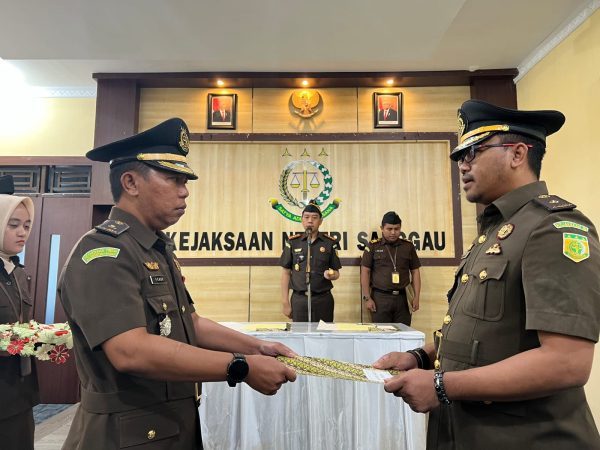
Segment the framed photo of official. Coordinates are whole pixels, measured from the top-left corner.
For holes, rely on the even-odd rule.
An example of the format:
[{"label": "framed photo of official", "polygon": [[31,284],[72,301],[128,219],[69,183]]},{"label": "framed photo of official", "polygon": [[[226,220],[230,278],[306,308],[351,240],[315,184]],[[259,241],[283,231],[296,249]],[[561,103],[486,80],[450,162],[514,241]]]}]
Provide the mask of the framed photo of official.
[{"label": "framed photo of official", "polygon": [[208,96],[207,128],[212,129],[236,129],[237,103],[237,94],[215,94],[209,93]]},{"label": "framed photo of official", "polygon": [[375,92],[373,95],[373,104],[374,126],[376,128],[402,128],[402,92],[386,93],[381,93]]}]

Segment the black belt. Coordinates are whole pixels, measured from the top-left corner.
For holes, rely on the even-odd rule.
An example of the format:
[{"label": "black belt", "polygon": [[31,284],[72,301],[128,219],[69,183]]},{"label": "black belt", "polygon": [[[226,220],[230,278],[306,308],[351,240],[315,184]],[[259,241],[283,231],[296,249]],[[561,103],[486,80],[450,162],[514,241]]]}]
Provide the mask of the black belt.
[{"label": "black belt", "polygon": [[[311,296],[316,296],[326,294],[330,292],[330,290],[325,291],[319,292],[311,291]],[[300,295],[306,296],[308,292],[309,291],[300,291],[294,290],[293,292]]]},{"label": "black belt", "polygon": [[398,290],[384,290],[376,288],[373,287],[372,290],[379,293],[391,295],[401,295],[405,294],[405,290],[406,289],[402,288]]}]

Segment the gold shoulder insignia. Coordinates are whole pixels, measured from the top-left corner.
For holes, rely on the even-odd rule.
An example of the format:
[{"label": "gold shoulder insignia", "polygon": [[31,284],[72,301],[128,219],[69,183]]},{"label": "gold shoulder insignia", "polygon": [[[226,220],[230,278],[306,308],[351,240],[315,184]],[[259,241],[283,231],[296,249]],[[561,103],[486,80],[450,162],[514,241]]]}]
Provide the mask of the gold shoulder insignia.
[{"label": "gold shoulder insignia", "polygon": [[569,202],[557,196],[553,195],[544,195],[537,196],[534,200],[535,202],[551,212],[560,211],[571,210],[576,208],[576,205]]},{"label": "gold shoulder insignia", "polygon": [[381,238],[376,238],[378,239],[374,239],[369,242],[372,244],[381,242]]},{"label": "gold shoulder insignia", "polygon": [[99,225],[95,226],[95,229],[106,234],[112,235],[113,237],[117,237],[126,231],[130,228],[127,224],[121,221],[115,220],[111,220],[109,219]]},{"label": "gold shoulder insignia", "polygon": [[298,233],[300,234],[296,234],[288,237],[288,240],[296,239],[305,235],[302,233]]},{"label": "gold shoulder insignia", "polygon": [[323,233],[322,235],[327,238],[333,241],[337,241],[337,238],[335,237],[333,237],[327,234],[328,233]]}]

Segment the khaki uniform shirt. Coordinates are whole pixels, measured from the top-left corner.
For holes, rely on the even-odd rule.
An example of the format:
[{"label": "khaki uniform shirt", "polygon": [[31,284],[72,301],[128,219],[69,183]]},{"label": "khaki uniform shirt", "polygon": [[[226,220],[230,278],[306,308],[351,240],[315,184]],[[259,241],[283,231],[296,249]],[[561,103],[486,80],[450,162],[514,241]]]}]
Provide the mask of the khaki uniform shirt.
[{"label": "khaki uniform shirt", "polygon": [[108,221],[83,236],[72,252],[64,268],[59,284],[61,300],[73,333],[76,362],[81,384],[81,405],[71,427],[64,449],[111,449],[146,444],[163,445],[155,448],[195,448],[199,433],[194,397],[195,383],[159,381],[119,372],[112,366],[102,348],[102,344],[109,339],[134,328],[145,327],[149,333],[193,345],[196,340],[191,314],[194,310],[190,297],[184,285],[179,266],[174,256],[172,241],[162,232],[155,233],[129,214],[114,207]]},{"label": "khaki uniform shirt", "polygon": [[[539,346],[538,331],[574,336],[597,342],[599,333],[600,309],[600,250],[597,231],[589,219],[564,200],[548,195],[545,183],[535,182],[510,192],[488,206],[480,219],[480,234],[465,254],[456,272],[454,285],[449,294],[449,308],[437,346],[442,371],[455,371],[492,364]],[[431,411],[428,431],[428,448],[447,449],[567,449],[600,448],[600,440],[582,388],[571,388],[538,399],[510,402],[454,402]],[[541,372],[553,367],[539,367]]]},{"label": "khaki uniform shirt", "polygon": [[[0,356],[0,411],[0,420],[30,409],[39,403],[39,397],[37,377],[32,358],[22,358],[18,356]],[[0,260],[0,323],[27,322],[32,319],[32,301],[29,294],[27,276],[22,266],[17,266],[9,276]]]},{"label": "khaki uniform shirt", "polygon": [[[377,289],[388,291],[401,289],[407,286],[410,282],[410,271],[417,269],[422,266],[411,241],[400,239],[393,243],[389,243],[383,239],[376,239],[367,245],[361,259],[361,265],[371,269],[371,286]],[[392,283],[392,272],[399,272],[399,283]]]},{"label": "khaki uniform shirt", "polygon": [[[338,243],[335,239],[324,233],[318,233],[317,238],[311,243],[310,266],[310,275],[311,291],[315,293],[320,293],[330,291],[333,287],[331,280],[325,279],[324,272],[330,268],[338,271],[342,266],[337,254]],[[290,237],[286,243],[279,262],[280,266],[291,270],[290,288],[296,291],[307,291],[306,278],[306,268],[308,253],[308,244],[306,234],[298,234]]]}]

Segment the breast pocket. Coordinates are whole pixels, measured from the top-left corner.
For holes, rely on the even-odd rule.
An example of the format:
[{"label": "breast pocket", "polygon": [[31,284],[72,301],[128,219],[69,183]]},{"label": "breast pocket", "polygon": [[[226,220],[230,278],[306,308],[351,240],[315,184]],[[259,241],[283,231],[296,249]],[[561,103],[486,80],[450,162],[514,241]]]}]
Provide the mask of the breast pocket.
[{"label": "breast pocket", "polygon": [[146,298],[146,302],[148,303],[150,312],[149,317],[147,317],[147,328],[150,333],[155,334],[160,334],[160,327],[159,323],[164,320],[168,315],[172,322],[176,319],[176,314],[178,307],[176,300],[170,295],[160,295]]},{"label": "breast pocket", "polygon": [[505,293],[505,271],[508,264],[506,260],[495,259],[487,261],[479,261],[469,272],[472,285],[468,296],[463,299],[462,305],[463,311],[466,315],[479,319],[490,321],[497,321],[502,319],[504,311]]}]

